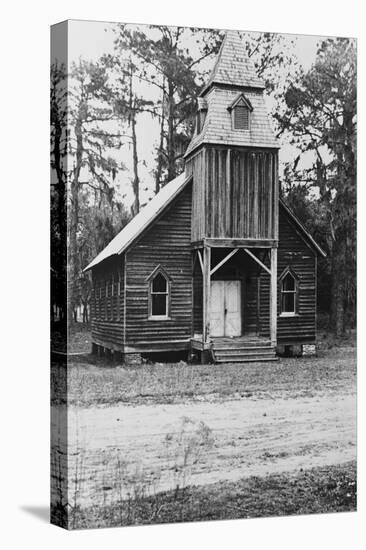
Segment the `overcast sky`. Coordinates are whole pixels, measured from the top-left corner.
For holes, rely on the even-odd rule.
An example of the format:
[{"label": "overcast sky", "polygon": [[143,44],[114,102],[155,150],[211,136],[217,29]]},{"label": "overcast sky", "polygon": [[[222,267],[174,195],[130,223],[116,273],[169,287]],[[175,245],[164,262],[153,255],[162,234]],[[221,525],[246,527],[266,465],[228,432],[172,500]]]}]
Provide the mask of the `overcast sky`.
[{"label": "overcast sky", "polygon": [[[68,38],[69,54],[69,64],[81,58],[95,61],[106,53],[114,53],[113,43],[115,36],[113,32],[116,23],[112,23],[89,21],[70,21]],[[141,199],[142,204],[151,197],[153,193],[154,184],[151,172],[154,167],[155,149],[158,142],[159,132],[159,124],[147,114],[139,116],[137,127],[138,151],[140,161],[145,161],[140,163]],[[293,54],[306,71],[315,60],[317,44],[322,37],[306,35],[283,35],[291,39],[296,38],[293,48]],[[116,184],[120,195],[125,196],[126,203],[130,203],[132,199],[131,182],[131,152],[128,146],[123,146],[121,150],[115,154],[117,160],[122,162],[129,168],[117,177]],[[280,164],[290,160],[297,154],[295,149],[283,142],[280,152]],[[211,69],[215,59],[209,59],[205,68]],[[146,94],[151,94],[151,90],[146,90]]]}]

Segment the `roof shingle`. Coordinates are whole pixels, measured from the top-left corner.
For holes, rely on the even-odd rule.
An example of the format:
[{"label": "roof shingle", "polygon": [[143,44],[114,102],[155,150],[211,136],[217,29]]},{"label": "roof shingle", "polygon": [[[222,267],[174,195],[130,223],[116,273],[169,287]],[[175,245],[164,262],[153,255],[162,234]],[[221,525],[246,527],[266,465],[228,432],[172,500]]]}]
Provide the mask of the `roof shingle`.
[{"label": "roof shingle", "polygon": [[263,82],[256,74],[253,64],[247,55],[239,32],[234,30],[226,32],[225,36],[220,49],[216,63],[207,84],[203,89],[200,95],[204,96],[213,84],[222,84],[240,87],[246,87],[264,89],[265,87]]},{"label": "roof shingle", "polygon": [[[270,124],[263,95],[264,87],[262,80],[257,77],[253,66],[245,51],[245,47],[238,31],[227,31],[214,68],[207,84],[200,95],[205,97],[208,108],[206,118],[201,132],[193,137],[185,154],[185,158],[189,155],[200,145],[204,143],[211,144],[220,144],[232,146],[239,146],[273,148],[280,148]],[[234,129],[230,112],[230,108],[239,95],[244,95],[253,109],[250,114],[250,130]]]}]

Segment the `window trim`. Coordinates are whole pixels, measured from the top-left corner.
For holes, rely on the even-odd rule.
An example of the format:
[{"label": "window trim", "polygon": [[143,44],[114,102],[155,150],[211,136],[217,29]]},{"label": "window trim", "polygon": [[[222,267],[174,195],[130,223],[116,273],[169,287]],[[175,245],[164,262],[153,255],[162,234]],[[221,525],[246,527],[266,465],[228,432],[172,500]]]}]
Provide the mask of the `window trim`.
[{"label": "window trim", "polygon": [[[295,272],[288,266],[282,273],[279,278],[280,288],[280,317],[286,318],[299,317],[299,278]],[[283,311],[283,294],[294,294],[294,311]],[[283,283],[287,275],[289,275],[293,278],[295,287],[293,291],[283,291]]]},{"label": "window trim", "polygon": [[[159,264],[153,271],[147,279],[148,285],[148,320],[155,321],[170,320],[171,318],[170,311],[171,313],[171,279],[162,267]],[[165,295],[166,297],[166,313],[163,315],[152,315],[152,297],[154,294]],[[159,274],[163,276],[166,281],[166,292],[153,292],[152,287],[154,280]]]}]

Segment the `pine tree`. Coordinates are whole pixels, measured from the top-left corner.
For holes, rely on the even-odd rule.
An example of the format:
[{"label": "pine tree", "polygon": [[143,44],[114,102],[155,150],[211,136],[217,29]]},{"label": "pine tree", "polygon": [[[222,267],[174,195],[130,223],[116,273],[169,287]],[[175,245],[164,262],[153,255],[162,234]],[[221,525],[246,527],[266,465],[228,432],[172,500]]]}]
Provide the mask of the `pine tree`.
[{"label": "pine tree", "polygon": [[[293,167],[289,167],[288,177],[295,183],[304,182],[317,193],[320,211],[324,217],[326,247],[329,254],[328,265],[331,276],[331,307],[330,326],[338,336],[342,334],[348,321],[355,322],[356,306],[356,52],[354,40],[341,38],[324,40],[318,49],[316,62],[307,73],[301,75],[288,89],[286,96],[286,110],[284,114],[278,114],[277,119],[282,131],[291,136],[291,143],[299,147],[300,155]],[[305,154],[313,159],[310,167],[306,169],[299,169],[299,159]]]}]

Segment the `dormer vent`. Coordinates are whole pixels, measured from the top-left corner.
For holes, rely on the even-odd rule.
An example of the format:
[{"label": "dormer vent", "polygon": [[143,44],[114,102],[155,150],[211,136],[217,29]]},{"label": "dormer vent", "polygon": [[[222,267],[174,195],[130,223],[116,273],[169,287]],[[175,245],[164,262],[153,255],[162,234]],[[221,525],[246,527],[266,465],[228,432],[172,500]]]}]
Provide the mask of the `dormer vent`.
[{"label": "dormer vent", "polygon": [[250,118],[253,108],[249,100],[243,94],[239,94],[239,96],[229,105],[228,109],[231,113],[232,119],[232,128],[235,130],[250,130]]}]

